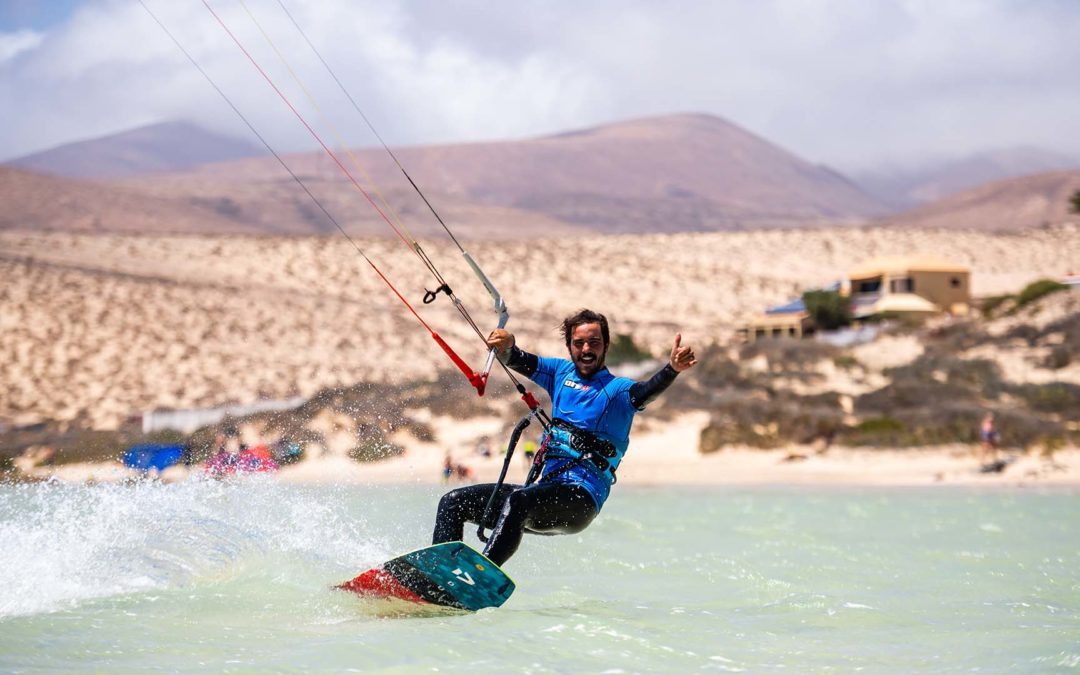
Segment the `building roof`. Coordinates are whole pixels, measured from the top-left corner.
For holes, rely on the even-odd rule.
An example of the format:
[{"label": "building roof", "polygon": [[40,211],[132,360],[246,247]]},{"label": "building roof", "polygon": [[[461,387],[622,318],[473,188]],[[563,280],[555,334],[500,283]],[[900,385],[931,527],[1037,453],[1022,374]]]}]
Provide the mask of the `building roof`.
[{"label": "building roof", "polygon": [[772,307],[766,310],[767,315],[802,313],[806,313],[806,307],[802,298],[797,298],[783,305]]},{"label": "building roof", "polygon": [[866,262],[849,271],[848,279],[862,279],[879,276],[889,273],[899,273],[915,271],[923,271],[965,273],[971,271],[968,266],[952,262],[938,256],[930,255],[915,255],[911,256],[891,256],[876,258]]},{"label": "building roof", "polygon": [[856,313],[859,317],[889,312],[902,313],[938,313],[942,311],[940,307],[922,297],[912,293],[893,293],[882,296],[875,303],[856,309]]}]

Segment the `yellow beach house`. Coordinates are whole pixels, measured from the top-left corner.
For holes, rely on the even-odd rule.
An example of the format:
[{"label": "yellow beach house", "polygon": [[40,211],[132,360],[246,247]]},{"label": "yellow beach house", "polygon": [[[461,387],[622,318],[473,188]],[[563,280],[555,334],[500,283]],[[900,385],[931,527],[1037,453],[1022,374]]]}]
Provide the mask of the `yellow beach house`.
[{"label": "yellow beach house", "polygon": [[[878,257],[849,270],[846,278],[827,288],[850,298],[853,318],[857,320],[878,316],[926,316],[942,314],[965,315],[971,309],[970,268],[932,255]],[[800,338],[814,333],[814,326],[801,297],[756,315],[738,331],[744,339],[751,342],[763,338]]]},{"label": "yellow beach house", "polygon": [[849,271],[841,289],[842,293],[850,296],[853,316],[857,319],[878,315],[931,315],[945,313],[956,315],[967,315],[971,304],[970,269],[966,266],[948,261],[935,255],[885,257],[873,259]]}]

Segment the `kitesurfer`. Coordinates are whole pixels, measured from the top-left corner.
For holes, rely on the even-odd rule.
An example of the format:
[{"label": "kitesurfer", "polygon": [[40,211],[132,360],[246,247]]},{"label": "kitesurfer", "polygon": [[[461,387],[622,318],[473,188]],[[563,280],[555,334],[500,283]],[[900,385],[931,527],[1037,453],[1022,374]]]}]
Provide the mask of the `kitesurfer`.
[{"label": "kitesurfer", "polygon": [[551,396],[553,424],[544,436],[534,462],[540,478],[525,485],[478,484],[451,490],[440,500],[432,544],[463,539],[465,522],[479,523],[494,489],[498,516],[493,523],[483,524],[494,529],[483,553],[500,566],[516,552],[525,531],[538,534],[574,534],[586,528],[599,512],[616,480],[616,471],[628,447],[632,418],[672,384],[679,373],[698,363],[692,348],[681,344],[681,335],[676,335],[668,363],[647,381],[637,381],[612,375],[604,365],[610,341],[608,320],[601,314],[584,309],[564,319],[561,329],[571,359],[535,356],[517,347],[514,335],[500,328],[492,332],[486,341],[504,364],[542,386]]}]

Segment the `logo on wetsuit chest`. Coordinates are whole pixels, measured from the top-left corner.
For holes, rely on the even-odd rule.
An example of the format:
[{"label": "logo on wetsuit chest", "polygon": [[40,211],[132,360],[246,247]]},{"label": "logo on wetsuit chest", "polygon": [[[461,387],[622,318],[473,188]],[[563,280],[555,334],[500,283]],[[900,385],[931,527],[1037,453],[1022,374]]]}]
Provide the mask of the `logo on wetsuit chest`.
[{"label": "logo on wetsuit chest", "polygon": [[570,379],[566,379],[563,386],[573,389],[584,391],[588,391],[591,389],[591,385],[584,384],[574,381]]}]

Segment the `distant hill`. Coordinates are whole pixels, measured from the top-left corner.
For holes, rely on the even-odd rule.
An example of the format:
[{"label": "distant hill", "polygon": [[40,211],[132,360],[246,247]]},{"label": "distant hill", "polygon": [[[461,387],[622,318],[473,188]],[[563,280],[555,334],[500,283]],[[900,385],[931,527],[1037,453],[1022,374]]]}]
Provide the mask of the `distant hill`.
[{"label": "distant hill", "polygon": [[264,154],[262,149],[238,139],[211,132],[188,122],[165,122],[85,141],[72,143],[9,161],[8,165],[30,171],[59,176],[94,179],[112,178],[189,169],[203,164],[225,161]]},{"label": "distant hill", "polygon": [[967,190],[930,204],[885,219],[883,223],[888,225],[924,228],[953,228],[998,231],[1018,230],[1065,222],[1080,222],[1080,215],[1070,214],[1070,197],[1080,190],[1080,170],[1053,172],[993,182]]},{"label": "distant hill", "polygon": [[888,169],[855,174],[854,178],[858,184],[884,202],[899,208],[906,208],[932,202],[969,188],[998,180],[1061,170],[1080,169],[1080,159],[1037,148],[1013,148],[985,152],[948,162],[907,169]]},{"label": "distant hill", "polygon": [[[889,210],[835,171],[808,162],[716,116],[683,114],[629,121],[534,139],[512,141],[398,148],[395,153],[435,203],[511,210],[520,218],[503,224],[521,230],[536,218],[605,233],[702,231],[863,221]],[[260,158],[201,167],[190,172],[140,180],[138,184],[179,191],[212,193],[242,182],[246,189],[289,180],[273,159]],[[289,163],[335,201],[356,203],[351,187],[321,152],[290,156]],[[401,174],[381,149],[354,153],[375,182],[403,199],[402,208],[429,218],[410,196]]]},{"label": "distant hill", "polygon": [[[161,234],[236,234],[263,235],[336,234],[337,230],[290,179],[256,186],[218,182],[200,189],[174,189],[167,184],[88,181],[38,174],[0,165],[0,229]],[[567,235],[585,230],[540,215],[452,200],[443,203],[444,213],[465,224],[459,234],[476,238],[511,238]],[[353,202],[344,204],[332,194],[321,197],[340,217],[340,221],[350,234],[390,235],[392,231],[369,206],[355,204],[355,194],[334,186]],[[421,227],[410,228],[417,237],[436,234],[436,225],[425,221]],[[400,207],[402,190],[387,195],[398,203],[403,217],[416,215]],[[508,223],[524,226],[525,232],[516,232]]]},{"label": "distant hill", "polygon": [[158,196],[139,189],[36,174],[18,169],[0,166],[0,225],[0,229],[40,230],[90,232],[160,233],[168,232],[208,234],[226,232],[255,234],[267,232],[266,228],[235,217],[230,211],[228,204],[209,200],[195,201],[190,197]]},{"label": "distant hill", "polygon": [[[471,238],[511,238],[564,235],[578,232],[627,233],[730,230],[864,222],[888,210],[837,172],[808,162],[716,116],[687,114],[635,120],[541,138],[513,141],[399,148],[396,154],[457,233]],[[150,158],[169,155],[146,150],[126,165],[142,167],[139,176],[105,181],[89,191],[84,184],[42,181],[24,192],[9,189],[7,226],[86,229],[89,221],[94,229],[159,232],[327,233],[336,229],[273,158],[264,156],[205,164],[186,170],[147,174]],[[365,235],[390,234],[390,228],[322,152],[291,155],[286,159],[348,232]],[[382,149],[355,151],[364,171],[352,170],[378,202],[383,198],[415,235],[428,236],[440,228]],[[91,144],[120,167],[121,148],[144,147],[134,141],[146,134],[159,141],[167,136],[160,124],[153,133],[143,129]],[[184,136],[184,125],[175,125],[176,140]],[[182,161],[194,161],[199,154],[194,148]],[[29,186],[28,173],[16,177]]]},{"label": "distant hill", "polygon": [[807,161],[716,116],[686,114],[635,120],[528,141],[402,150],[403,155],[415,172],[486,203],[503,203],[608,232],[693,231],[860,220],[885,212],[881,204],[838,173]]}]

